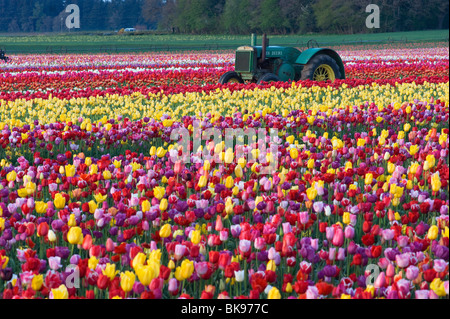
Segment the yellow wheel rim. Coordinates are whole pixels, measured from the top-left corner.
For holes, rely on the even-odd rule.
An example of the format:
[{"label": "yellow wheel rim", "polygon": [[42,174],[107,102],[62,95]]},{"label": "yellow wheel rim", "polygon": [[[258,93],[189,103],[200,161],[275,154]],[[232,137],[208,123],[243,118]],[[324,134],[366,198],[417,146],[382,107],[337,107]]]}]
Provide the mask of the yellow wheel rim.
[{"label": "yellow wheel rim", "polygon": [[239,80],[235,78],[232,78],[228,80],[228,83],[239,83]]},{"label": "yellow wheel rim", "polygon": [[326,64],[322,64],[314,71],[313,80],[316,81],[328,81],[326,80],[334,81],[336,77],[332,67]]}]

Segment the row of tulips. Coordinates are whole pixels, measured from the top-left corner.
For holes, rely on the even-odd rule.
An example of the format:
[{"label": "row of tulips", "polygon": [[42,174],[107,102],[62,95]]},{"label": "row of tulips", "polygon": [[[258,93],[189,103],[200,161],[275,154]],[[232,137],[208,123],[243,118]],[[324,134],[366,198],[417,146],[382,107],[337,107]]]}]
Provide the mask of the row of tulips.
[{"label": "row of tulips", "polygon": [[[427,86],[440,85],[448,83],[448,75],[443,76],[421,77],[411,76],[406,78],[380,79],[354,79],[336,80],[332,83],[326,82],[317,82],[308,80],[295,82],[278,82],[271,84],[264,84],[258,85],[254,83],[246,84],[228,84],[222,85],[217,83],[202,85],[179,85],[139,86],[127,85],[120,87],[99,88],[95,89],[91,88],[85,88],[71,89],[67,88],[55,89],[50,89],[43,91],[35,91],[29,90],[22,92],[12,92],[0,91],[0,100],[3,106],[12,102],[16,104],[30,103],[33,100],[43,101],[55,98],[67,101],[84,100],[94,98],[104,98],[120,96],[124,97],[137,95],[150,96],[160,96],[185,95],[190,93],[203,95],[206,94],[212,95],[216,92],[220,93],[225,89],[231,92],[240,91],[244,92],[256,90],[259,88],[264,89],[275,87],[279,91],[287,90],[293,87],[301,89],[304,88],[315,88],[321,90],[326,89],[344,93],[346,88],[373,89],[379,87],[384,88],[384,87],[396,89],[403,86]],[[205,82],[200,78],[195,78],[195,81]],[[412,99],[417,99],[420,97],[416,94]]]},{"label": "row of tulips", "polygon": [[[72,72],[65,71],[56,73],[36,72],[6,73],[0,74],[0,90],[4,92],[17,92],[38,91],[85,88],[98,89],[128,87],[163,86],[186,85],[211,85],[217,83],[222,74],[234,68],[230,65],[225,67],[211,66],[177,68],[173,69],[168,68],[148,70],[144,69],[132,69]],[[381,61],[377,63],[370,61],[346,63],[346,79],[384,79],[416,77],[433,77],[448,76],[449,65],[448,61],[439,60],[437,61],[419,61],[415,62],[401,61]]]},{"label": "row of tulips", "polygon": [[[193,67],[202,67],[207,65],[217,67],[229,65],[234,63],[234,52],[206,52],[189,52],[177,53],[167,52],[155,53],[92,55],[84,54],[74,54],[54,55],[50,54],[20,55],[10,55],[11,61],[7,64],[3,62],[0,72],[66,71],[80,71],[131,68],[164,68],[169,67],[184,68],[188,66]],[[434,43],[427,47],[423,44],[416,44],[412,43],[408,45],[401,45],[397,47],[393,45],[365,46],[370,49],[359,49],[353,46],[339,46],[334,48],[340,55],[345,62],[366,61],[424,61],[447,60],[449,52],[448,43]],[[302,51],[307,48],[298,48]]]},{"label": "row of tulips", "polygon": [[[377,118],[377,124],[384,128],[394,121],[399,112],[409,114],[414,113],[416,125],[423,126],[433,119],[437,124],[448,119],[444,113],[430,111],[428,105],[419,108],[423,111],[415,113],[411,105],[403,111],[402,106],[417,101],[433,102],[435,97],[445,101],[449,99],[448,78],[413,78],[401,80],[337,80],[333,83],[302,81],[295,83],[278,82],[272,85],[241,84],[215,85],[202,87],[192,86],[140,88],[136,91],[131,89],[96,91],[79,91],[77,95],[69,90],[55,94],[32,94],[25,97],[21,95],[15,100],[2,100],[0,107],[0,130],[4,125],[33,127],[36,125],[55,124],[60,121],[66,121],[86,131],[99,130],[100,121],[103,125],[110,119],[128,118],[133,121],[146,118],[159,120],[165,114],[178,121],[186,115],[206,115],[210,112],[215,118],[220,115],[232,117],[237,112],[255,113],[259,111],[272,112],[286,115],[292,110],[301,110],[312,117],[307,119],[312,121],[318,110],[326,111],[324,118],[333,115],[337,116],[343,110],[365,109],[373,103],[375,113],[378,108],[391,108],[393,113],[380,113],[383,117],[370,114],[358,117],[350,116],[345,120],[354,121],[364,121],[365,116],[371,119]],[[6,134],[2,140],[3,150],[9,143],[16,144],[28,143],[29,137],[10,139]],[[29,151],[34,150],[31,144]],[[8,95],[11,99],[16,95]],[[97,139],[97,143],[104,143]],[[109,143],[102,148],[109,147]],[[44,126],[44,131],[49,129]]]}]

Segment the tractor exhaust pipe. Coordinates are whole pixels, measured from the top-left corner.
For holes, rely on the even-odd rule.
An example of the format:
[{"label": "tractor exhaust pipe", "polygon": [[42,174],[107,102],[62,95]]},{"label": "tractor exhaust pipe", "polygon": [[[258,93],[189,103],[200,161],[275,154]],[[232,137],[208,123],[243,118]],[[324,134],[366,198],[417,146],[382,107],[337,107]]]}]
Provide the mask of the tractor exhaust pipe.
[{"label": "tractor exhaust pipe", "polygon": [[251,36],[251,46],[254,47],[256,46],[257,42],[257,37],[255,33],[252,33]]},{"label": "tractor exhaust pipe", "polygon": [[269,42],[267,38],[267,36],[264,32],[262,40],[262,52],[260,60],[260,63],[264,62],[266,58],[266,51],[269,44]]}]

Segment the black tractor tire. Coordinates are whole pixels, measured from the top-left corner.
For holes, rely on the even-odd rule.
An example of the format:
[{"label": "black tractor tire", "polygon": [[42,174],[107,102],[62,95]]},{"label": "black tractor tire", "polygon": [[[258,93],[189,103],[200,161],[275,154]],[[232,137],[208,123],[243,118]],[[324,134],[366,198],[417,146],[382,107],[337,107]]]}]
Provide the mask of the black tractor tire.
[{"label": "black tractor tire", "polygon": [[237,72],[232,71],[228,71],[221,76],[219,80],[219,84],[234,83],[244,83],[244,82]]},{"label": "black tractor tire", "polygon": [[277,82],[281,81],[279,77],[276,75],[272,73],[266,73],[258,79],[257,84],[268,83],[273,82]]},{"label": "black tractor tire", "polygon": [[314,74],[317,68],[322,65],[327,65],[333,70],[335,79],[341,79],[341,74],[337,62],[331,57],[325,54],[319,54],[311,59],[304,67],[302,71],[300,80],[314,80]]}]

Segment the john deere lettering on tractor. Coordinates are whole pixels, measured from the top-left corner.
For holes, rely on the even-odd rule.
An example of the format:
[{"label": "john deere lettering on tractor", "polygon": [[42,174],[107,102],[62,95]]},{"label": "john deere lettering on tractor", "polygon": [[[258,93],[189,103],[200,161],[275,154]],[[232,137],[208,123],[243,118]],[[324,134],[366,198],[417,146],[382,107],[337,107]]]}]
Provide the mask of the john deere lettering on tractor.
[{"label": "john deere lettering on tractor", "polygon": [[251,45],[238,47],[235,56],[235,71],[230,71],[223,74],[219,80],[220,84],[231,83],[243,83],[246,81],[260,84],[264,82],[291,81],[305,80],[322,81],[333,81],[336,79],[345,79],[345,72],[344,65],[338,53],[331,49],[327,48],[311,48],[302,52],[295,47],[270,46],[266,34],[263,35],[261,47],[256,45],[256,35],[252,34]]}]

